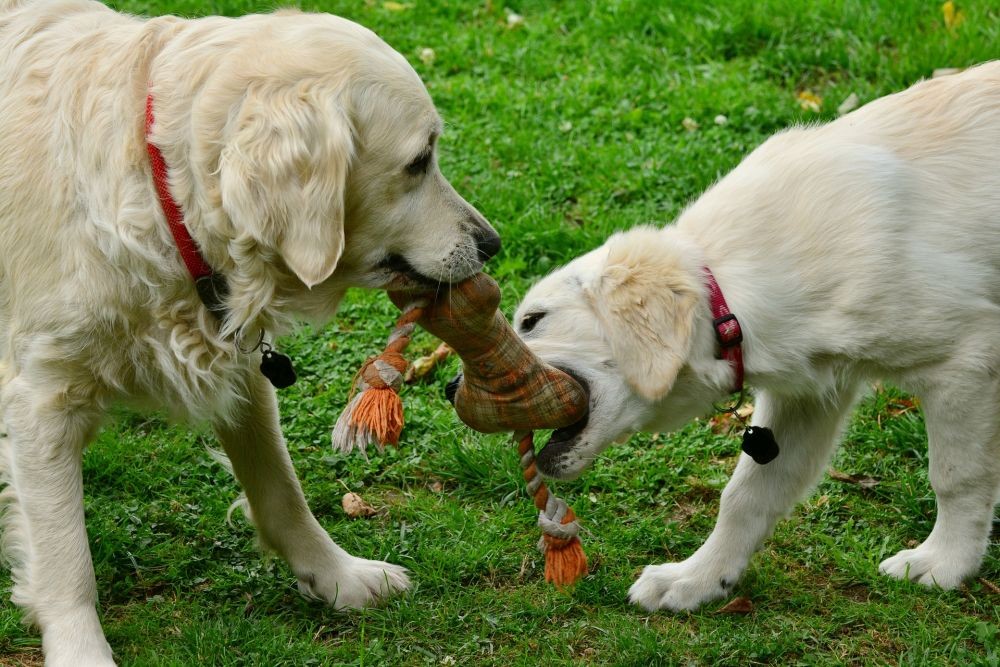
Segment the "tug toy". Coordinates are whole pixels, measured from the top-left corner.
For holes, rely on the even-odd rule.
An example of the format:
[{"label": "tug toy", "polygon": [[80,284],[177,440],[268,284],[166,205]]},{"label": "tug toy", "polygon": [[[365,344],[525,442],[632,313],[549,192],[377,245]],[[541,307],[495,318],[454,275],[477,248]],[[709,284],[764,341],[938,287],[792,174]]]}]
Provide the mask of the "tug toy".
[{"label": "tug toy", "polygon": [[402,404],[397,392],[407,365],[402,356],[416,323],[449,344],[463,361],[463,372],[452,400],[459,418],[470,427],[485,433],[513,431],[517,442],[525,481],[539,513],[538,523],[544,533],[539,545],[546,558],[545,579],[559,587],[574,583],[587,572],[587,562],[578,535],[580,526],[571,508],[562,500],[549,492],[534,464],[533,430],[567,427],[585,417],[589,404],[586,392],[573,378],[541,361],[522,343],[498,309],[501,294],[495,281],[484,274],[478,274],[435,295],[389,294],[402,313],[383,353],[367,361],[357,376],[358,391],[336,423],[332,436],[334,448],[346,453],[357,447],[364,453],[369,444],[381,449],[388,443],[397,444],[403,424]]}]

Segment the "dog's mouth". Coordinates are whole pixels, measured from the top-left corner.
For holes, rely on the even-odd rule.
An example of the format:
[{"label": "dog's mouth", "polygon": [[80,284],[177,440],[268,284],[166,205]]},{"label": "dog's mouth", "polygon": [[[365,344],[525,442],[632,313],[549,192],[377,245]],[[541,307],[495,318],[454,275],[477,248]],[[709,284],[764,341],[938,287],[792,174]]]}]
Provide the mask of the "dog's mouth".
[{"label": "dog's mouth", "polygon": [[389,278],[383,288],[394,291],[426,290],[428,288],[435,288],[439,286],[441,281],[422,274],[402,255],[390,254],[376,266],[376,268],[389,274]]}]

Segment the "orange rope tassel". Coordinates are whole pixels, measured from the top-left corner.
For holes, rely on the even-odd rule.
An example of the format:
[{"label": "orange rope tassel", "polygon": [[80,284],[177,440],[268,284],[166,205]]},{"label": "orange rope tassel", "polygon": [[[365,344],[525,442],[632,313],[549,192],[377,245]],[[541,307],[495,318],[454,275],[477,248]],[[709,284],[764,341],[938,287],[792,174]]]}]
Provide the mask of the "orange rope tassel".
[{"label": "orange rope tassel", "polygon": [[533,434],[528,432],[524,434],[516,434],[524,479],[536,507],[539,511],[539,525],[544,532],[538,547],[545,553],[545,580],[561,588],[574,584],[588,572],[587,559],[578,536],[580,527],[574,512],[564,501],[551,494],[537,471],[534,460]]},{"label": "orange rope tassel", "polygon": [[352,423],[356,425],[364,425],[372,431],[376,442],[383,445],[387,444],[398,445],[401,432],[404,425],[403,406],[398,394],[390,388],[374,388],[364,392],[356,405],[352,415]]},{"label": "orange rope tassel", "polygon": [[366,361],[356,377],[356,386],[360,387],[338,419],[331,435],[332,443],[335,449],[348,454],[356,446],[365,454],[368,446],[374,444],[381,452],[387,444],[397,445],[405,422],[402,401],[398,394],[408,363],[402,354],[408,345],[417,321],[423,311],[423,303],[416,302],[408,307],[399,318],[384,350],[381,354]]}]

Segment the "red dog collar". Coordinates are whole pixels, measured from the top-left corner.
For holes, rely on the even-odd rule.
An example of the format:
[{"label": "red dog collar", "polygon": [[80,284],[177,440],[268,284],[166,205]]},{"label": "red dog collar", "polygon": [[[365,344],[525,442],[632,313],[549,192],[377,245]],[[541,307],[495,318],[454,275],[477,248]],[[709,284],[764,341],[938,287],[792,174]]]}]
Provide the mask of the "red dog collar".
[{"label": "red dog collar", "polygon": [[202,301],[210,312],[221,318],[225,313],[224,301],[228,291],[225,279],[220,275],[215,273],[200,253],[198,246],[184,224],[182,210],[170,192],[166,164],[160,149],[148,140],[154,123],[153,98],[149,93],[146,101],[145,124],[146,145],[151,164],[153,180],[160,204],[181,257],[188,271],[195,283],[196,289]]},{"label": "red dog collar", "polygon": [[719,286],[709,267],[703,267],[707,286],[709,290],[710,305],[714,331],[721,350],[721,357],[729,362],[734,369],[735,379],[733,393],[742,392],[744,383],[744,372],[743,355],[741,345],[743,336],[740,324],[735,315],[730,310]]},{"label": "red dog collar", "polygon": [[[146,144],[151,164],[154,185],[163,211],[182,259],[195,284],[198,295],[207,309],[220,320],[224,318],[227,312],[225,301],[228,294],[228,285],[223,275],[214,272],[201,254],[197,244],[191,236],[183,221],[183,214],[179,205],[170,193],[166,163],[159,148],[148,140],[154,123],[153,98],[149,93],[146,102],[145,127]],[[250,352],[262,348],[261,372],[276,388],[284,388],[296,382],[296,374],[290,359],[272,348],[264,339],[264,333],[262,329],[258,342]]]}]

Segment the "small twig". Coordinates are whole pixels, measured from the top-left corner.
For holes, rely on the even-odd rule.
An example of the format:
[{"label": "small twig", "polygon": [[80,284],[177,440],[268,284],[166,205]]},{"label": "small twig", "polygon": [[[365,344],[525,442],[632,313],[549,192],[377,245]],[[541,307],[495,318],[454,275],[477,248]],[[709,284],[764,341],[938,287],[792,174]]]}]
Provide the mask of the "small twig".
[{"label": "small twig", "polygon": [[995,595],[1000,595],[1000,587],[986,579],[982,577],[978,577],[978,581]]}]

